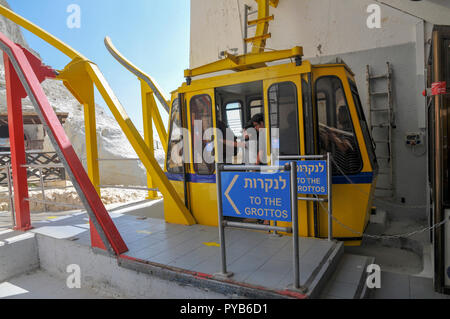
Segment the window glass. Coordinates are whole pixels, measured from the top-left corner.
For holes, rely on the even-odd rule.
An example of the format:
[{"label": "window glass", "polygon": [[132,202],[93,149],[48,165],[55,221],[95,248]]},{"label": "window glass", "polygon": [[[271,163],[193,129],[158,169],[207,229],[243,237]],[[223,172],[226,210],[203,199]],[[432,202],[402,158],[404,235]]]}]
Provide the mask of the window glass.
[{"label": "window glass", "polygon": [[250,103],[250,119],[255,115],[264,113],[263,107],[263,103],[262,99],[255,99],[257,100],[252,100]]},{"label": "window glass", "polygon": [[373,141],[371,137],[365,116],[360,99],[356,85],[354,82],[349,80],[353,98],[358,115],[363,134],[369,157],[372,166],[376,171],[377,166],[377,162],[375,153],[375,149]]},{"label": "window glass", "polygon": [[314,116],[312,104],[311,88],[311,84],[302,79],[302,98],[303,112],[305,132],[305,142],[306,154],[311,155],[315,155],[315,151],[314,120]]},{"label": "window glass", "polygon": [[360,172],[362,168],[362,161],[347,102],[342,83],[338,77],[320,77],[316,82],[316,94],[318,117],[320,150],[321,154],[331,153],[335,162],[338,166],[333,165],[333,172],[338,175],[343,174],[355,174]]},{"label": "window glass", "polygon": [[[299,131],[298,116],[297,93],[297,88],[295,84],[291,82],[285,82],[272,85],[269,89],[269,116],[272,140],[272,152],[276,153],[276,149],[279,148],[279,155],[300,155]],[[275,128],[279,129],[279,137],[277,138],[273,131]]]},{"label": "window glass", "polygon": [[178,98],[173,101],[170,119],[170,125],[169,142],[168,146],[166,167],[168,172],[172,173],[183,174],[183,140],[182,125],[180,107],[179,100]]},{"label": "window glass", "polygon": [[229,127],[237,138],[241,138],[243,129],[242,124],[242,104],[239,102],[234,102],[232,103],[228,103],[226,106],[226,114],[228,127]]},{"label": "window glass", "polygon": [[214,162],[210,163],[207,163],[203,154],[203,150],[207,151],[208,149],[213,150],[214,140],[206,140],[203,138],[206,130],[213,128],[212,105],[210,95],[199,95],[193,97],[190,102],[190,111],[193,152],[193,159],[194,161],[193,166],[195,172],[201,175],[211,175],[214,171]]}]

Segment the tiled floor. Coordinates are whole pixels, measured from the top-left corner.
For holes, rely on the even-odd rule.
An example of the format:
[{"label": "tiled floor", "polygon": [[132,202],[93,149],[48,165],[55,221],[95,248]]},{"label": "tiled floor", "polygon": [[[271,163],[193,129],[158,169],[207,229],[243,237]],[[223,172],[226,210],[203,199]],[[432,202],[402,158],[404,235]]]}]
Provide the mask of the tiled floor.
[{"label": "tiled floor", "polygon": [[369,298],[380,299],[450,299],[450,296],[441,294],[434,292],[432,279],[427,278],[415,277],[413,276],[387,272],[382,272],[381,277],[381,288],[373,290]]},{"label": "tiled floor", "polygon": [[365,282],[366,273],[365,273],[367,265],[373,263],[373,258],[359,255],[344,254],[329,280],[328,281],[326,286],[323,290],[320,298],[325,299],[348,299],[361,298]]},{"label": "tiled floor", "polygon": [[[149,218],[141,221],[138,217],[111,213],[113,220],[129,249],[126,255],[139,259],[193,271],[210,274],[218,273],[221,269],[220,249],[217,228],[198,225],[186,226],[167,224],[164,220]],[[293,282],[292,236],[275,237],[267,233],[245,230],[226,228],[227,270],[234,273],[232,280],[258,286],[262,286],[272,289],[284,289]],[[318,269],[324,265],[328,260],[329,255],[336,249],[340,249],[341,245],[323,240],[300,238],[300,276],[301,284],[310,284],[315,277]],[[88,229],[88,219],[86,214],[79,215],[43,223],[36,223],[33,232],[39,233],[62,239],[67,238],[75,241],[80,244],[90,245],[90,235]]]}]

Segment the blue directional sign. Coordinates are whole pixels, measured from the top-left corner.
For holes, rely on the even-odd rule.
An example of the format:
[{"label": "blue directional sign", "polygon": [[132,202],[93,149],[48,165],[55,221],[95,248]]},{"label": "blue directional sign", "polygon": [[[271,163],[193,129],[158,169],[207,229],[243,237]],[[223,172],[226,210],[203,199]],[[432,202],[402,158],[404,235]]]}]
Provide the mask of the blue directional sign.
[{"label": "blue directional sign", "polygon": [[290,172],[268,173],[263,174],[258,172],[221,172],[222,202],[222,210],[224,216],[277,221],[285,221],[290,222],[292,218],[291,213],[290,180]]},{"label": "blue directional sign", "polygon": [[[297,192],[300,194],[328,195],[327,170],[327,161],[318,161],[311,160],[307,161],[297,161]],[[280,165],[284,165],[291,161],[280,161]]]}]

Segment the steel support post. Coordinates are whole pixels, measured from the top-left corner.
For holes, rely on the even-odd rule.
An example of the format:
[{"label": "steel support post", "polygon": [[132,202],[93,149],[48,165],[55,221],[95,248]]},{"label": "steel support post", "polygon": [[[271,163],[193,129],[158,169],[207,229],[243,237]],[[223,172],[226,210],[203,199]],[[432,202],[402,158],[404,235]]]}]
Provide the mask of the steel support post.
[{"label": "steel support post", "polygon": [[10,138],[11,158],[12,173],[14,190],[14,198],[16,218],[15,230],[25,231],[31,229],[30,208],[29,203],[26,199],[28,195],[27,172],[26,163],[22,110],[22,104],[21,100],[27,95],[17,74],[12,63],[6,53],[4,53],[5,78],[6,82],[8,118],[8,122]]},{"label": "steel support post", "polygon": [[[154,98],[154,93],[150,90],[148,86],[145,82],[141,80],[141,90],[143,119],[144,139],[151,153],[154,154],[153,122],[152,109],[156,107],[156,102]],[[147,171],[147,188],[156,188],[153,180],[150,174]],[[156,191],[149,191],[147,199],[157,199],[158,195]]]},{"label": "steel support post", "polygon": [[298,216],[298,210],[297,187],[297,162],[293,161],[290,164],[291,194],[291,210],[292,218],[293,240],[293,262],[294,276],[294,280],[293,289],[300,289],[300,272],[299,255],[299,251]]},{"label": "steel support post", "polygon": [[333,236],[332,213],[332,175],[331,158],[331,154],[327,152],[327,177],[328,197],[328,240],[332,242]]},{"label": "steel support post", "polygon": [[234,274],[227,271],[226,260],[226,249],[225,236],[224,231],[225,231],[222,207],[222,198],[221,175],[221,171],[224,165],[216,163],[216,184],[217,188],[218,210],[218,217],[219,239],[221,251],[221,272],[215,275],[218,277],[223,277],[227,278],[232,276]]}]

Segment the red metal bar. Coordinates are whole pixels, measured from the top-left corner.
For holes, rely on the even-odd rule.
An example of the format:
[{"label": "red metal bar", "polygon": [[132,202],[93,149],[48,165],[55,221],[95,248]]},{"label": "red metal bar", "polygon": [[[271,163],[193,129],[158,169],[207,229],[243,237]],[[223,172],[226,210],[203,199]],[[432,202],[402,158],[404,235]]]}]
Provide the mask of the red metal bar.
[{"label": "red metal bar", "polygon": [[7,54],[4,54],[5,77],[6,85],[8,122],[10,141],[11,161],[14,190],[14,198],[16,225],[15,230],[25,231],[31,229],[31,224],[29,203],[26,199],[28,198],[27,169],[22,166],[26,164],[22,110],[22,99],[26,94],[19,78]]},{"label": "red metal bar", "polygon": [[[0,45],[11,61],[10,69],[14,68],[21,80],[22,86],[29,95],[42,121],[45,122],[49,130],[49,135],[54,143],[54,146],[62,157],[62,159],[74,183],[78,188],[80,196],[95,226],[97,233],[94,237],[93,245],[105,247],[98,244],[96,236],[102,238],[101,243],[107,245],[115,254],[119,255],[129,250],[126,245],[108,213],[75,152],[64,130],[48,100],[40,84],[40,76],[48,71],[48,67],[41,71],[33,69],[33,57],[31,57],[31,64],[23,49],[18,46],[11,41],[4,35],[0,32]],[[11,91],[18,88],[11,87]]]}]

